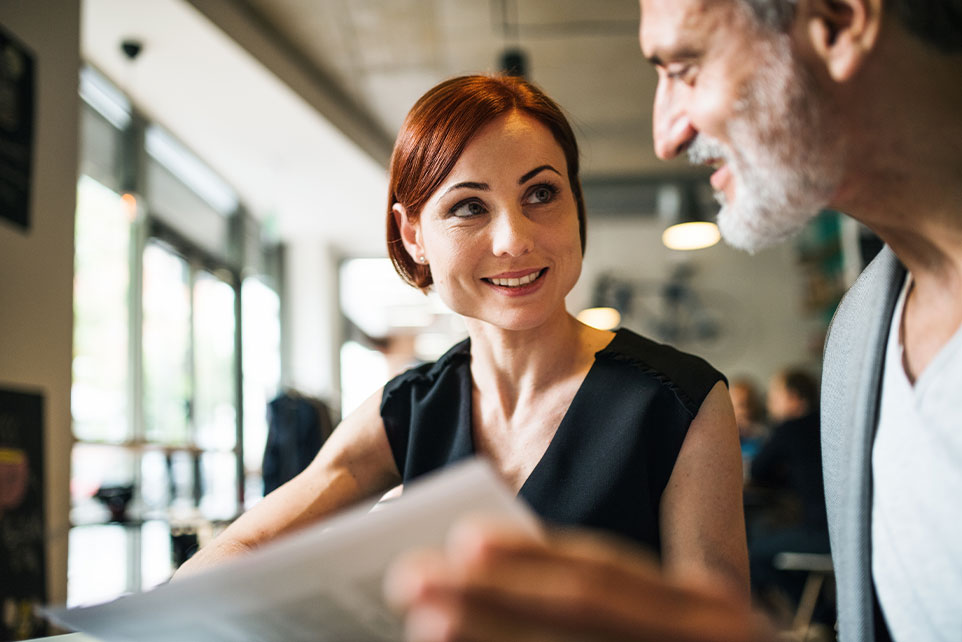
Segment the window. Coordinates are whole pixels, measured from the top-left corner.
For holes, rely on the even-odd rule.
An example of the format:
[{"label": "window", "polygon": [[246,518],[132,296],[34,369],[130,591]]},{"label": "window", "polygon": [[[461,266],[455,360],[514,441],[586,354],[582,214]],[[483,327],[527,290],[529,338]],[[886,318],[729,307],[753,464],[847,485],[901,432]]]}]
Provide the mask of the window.
[{"label": "window", "polygon": [[266,410],[268,402],[278,393],[281,379],[281,347],[280,298],[263,277],[253,276],[244,279],[242,286],[242,313],[243,433],[243,443],[245,478],[245,509],[263,495],[261,468],[268,431]]},{"label": "window", "polygon": [[82,321],[74,327],[73,385],[71,398],[75,437],[82,440],[119,443],[131,438],[127,387],[129,350],[128,341],[128,308],[130,275],[127,269],[130,248],[131,220],[129,207],[119,195],[88,176],[82,176],[78,188],[78,204],[75,227],[75,316]]},{"label": "window", "polygon": [[190,442],[191,400],[191,304],[190,267],[187,260],[154,242],[149,242],[143,253],[143,392],[144,428],[146,440],[174,446],[184,446]]},{"label": "window", "polygon": [[[146,125],[123,98],[92,70],[84,70],[81,80],[83,143],[76,218],[75,313],[72,406],[76,442],[72,451],[71,510],[68,568],[68,605],[108,600],[123,593],[148,589],[166,580],[198,538],[230,520],[261,496],[260,467],[266,434],[265,403],[278,391],[280,378],[280,305],[275,274],[265,274],[271,264],[254,222],[243,216],[228,188],[200,163],[161,130]],[[144,185],[132,184],[130,166],[147,156]],[[187,174],[205,178],[200,183],[181,180]],[[178,162],[191,164],[187,170],[170,166]]]},{"label": "window", "polygon": [[435,360],[467,334],[462,319],[449,310],[434,290],[426,295],[404,283],[396,273],[390,260],[385,258],[361,258],[343,261],[340,268],[340,308],[345,316],[349,330],[348,337],[340,348],[342,413],[345,417],[391,377],[420,362]]}]

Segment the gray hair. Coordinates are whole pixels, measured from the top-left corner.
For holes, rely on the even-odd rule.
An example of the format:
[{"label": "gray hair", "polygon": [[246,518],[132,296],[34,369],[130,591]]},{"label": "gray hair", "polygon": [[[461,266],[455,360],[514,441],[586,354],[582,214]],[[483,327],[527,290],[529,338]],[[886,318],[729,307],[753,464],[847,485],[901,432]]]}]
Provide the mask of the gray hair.
[{"label": "gray hair", "polygon": [[758,22],[771,29],[782,31],[789,27],[794,17],[796,5],[796,0],[740,0],[741,5],[749,9]]},{"label": "gray hair", "polygon": [[[885,0],[885,7],[893,13],[906,29],[931,46],[947,54],[962,52],[962,0]],[[797,0],[738,0],[742,5],[749,9],[759,23],[769,28],[782,31],[789,27],[794,16]]]}]

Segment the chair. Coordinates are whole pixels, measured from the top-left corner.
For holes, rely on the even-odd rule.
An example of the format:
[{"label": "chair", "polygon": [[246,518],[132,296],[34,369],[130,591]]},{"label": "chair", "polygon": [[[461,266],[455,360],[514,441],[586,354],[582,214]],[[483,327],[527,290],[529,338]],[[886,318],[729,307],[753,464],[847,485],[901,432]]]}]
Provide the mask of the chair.
[{"label": "chair", "polygon": [[802,634],[802,639],[806,639],[811,625],[811,621],[818,599],[826,580],[834,577],[832,560],[830,554],[797,553],[793,552],[781,552],[774,557],[773,564],[778,570],[808,572],[802,594],[793,621],[793,630]]}]

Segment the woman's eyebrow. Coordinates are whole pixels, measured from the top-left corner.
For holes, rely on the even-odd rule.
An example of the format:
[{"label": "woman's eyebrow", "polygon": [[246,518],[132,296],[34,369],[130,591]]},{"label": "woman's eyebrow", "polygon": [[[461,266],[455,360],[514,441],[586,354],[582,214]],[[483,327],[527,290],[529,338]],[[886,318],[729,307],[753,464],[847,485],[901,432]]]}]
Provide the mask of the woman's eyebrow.
[{"label": "woman's eyebrow", "polygon": [[[444,193],[445,195],[457,189],[474,189],[482,191],[491,191],[489,184],[481,182],[464,181],[455,184],[449,187]],[[535,168],[522,176],[518,181],[519,185],[528,181],[542,171],[549,170],[561,176],[561,173],[551,165],[547,164]]]},{"label": "woman's eyebrow", "polygon": [[456,189],[474,189],[484,191],[490,191],[490,187],[487,183],[473,182],[468,181],[466,182],[461,182],[451,186],[444,193],[445,195]]},{"label": "woman's eyebrow", "polygon": [[530,171],[525,174],[518,180],[518,184],[520,185],[526,182],[542,171],[547,169],[555,173],[559,176],[561,176],[560,172],[550,165],[546,164],[547,165],[542,165]]}]

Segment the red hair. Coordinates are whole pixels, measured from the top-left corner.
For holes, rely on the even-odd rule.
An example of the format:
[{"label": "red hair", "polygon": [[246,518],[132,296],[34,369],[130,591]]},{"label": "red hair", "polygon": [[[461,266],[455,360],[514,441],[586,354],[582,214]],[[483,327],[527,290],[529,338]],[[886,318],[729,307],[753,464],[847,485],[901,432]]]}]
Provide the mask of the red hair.
[{"label": "red hair", "polygon": [[563,151],[566,161],[571,190],[577,207],[582,253],[585,247],[586,233],[586,216],[579,176],[579,154],[574,134],[560,107],[537,87],[520,78],[505,76],[471,75],[458,77],[440,83],[419,99],[408,114],[397,137],[390,163],[387,221],[387,246],[389,255],[399,275],[412,286],[425,290],[433,281],[429,267],[415,262],[403,246],[399,229],[393,213],[394,203],[403,205],[411,222],[417,220],[425,203],[447,177],[474,134],[490,122],[503,115],[517,111],[533,118],[548,128]]}]

